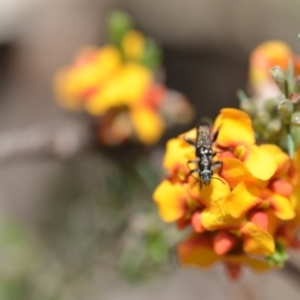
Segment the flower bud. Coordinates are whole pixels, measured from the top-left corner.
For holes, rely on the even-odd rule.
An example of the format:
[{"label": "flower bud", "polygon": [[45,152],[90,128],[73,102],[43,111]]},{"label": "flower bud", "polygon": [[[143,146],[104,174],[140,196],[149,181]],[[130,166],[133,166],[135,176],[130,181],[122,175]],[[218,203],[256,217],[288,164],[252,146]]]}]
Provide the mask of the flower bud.
[{"label": "flower bud", "polygon": [[300,148],[300,126],[291,125],[290,128],[291,133],[294,144],[295,151],[296,150]]},{"label": "flower bud", "polygon": [[276,135],[280,132],[281,128],[281,123],[279,119],[275,119],[271,120],[267,126],[267,130],[270,134],[272,137],[272,135]]},{"label": "flower bud", "polygon": [[283,84],[286,79],[286,74],[284,70],[279,66],[274,66],[276,67],[271,68],[269,72],[270,72],[270,74],[274,81],[278,84]]},{"label": "flower bud", "polygon": [[290,121],[290,119],[294,110],[294,107],[292,102],[290,101],[292,100],[285,99],[279,102],[277,109],[278,107],[278,112],[281,118],[284,123],[289,123]]},{"label": "flower bud", "polygon": [[294,112],[292,115],[291,119],[291,123],[296,126],[300,126],[300,112]]},{"label": "flower bud", "polygon": [[253,120],[253,125],[256,132],[262,135],[265,130],[266,125],[268,124],[271,118],[270,114],[268,112],[264,111],[258,111],[258,112]]},{"label": "flower bud", "polygon": [[270,115],[274,117],[277,116],[277,107],[280,101],[286,98],[282,95],[278,95],[280,96],[276,97],[266,100],[263,105],[263,110],[264,110],[270,114]]},{"label": "flower bud", "polygon": [[249,115],[252,117],[256,115],[257,110],[256,106],[254,102],[248,99],[243,100],[240,104],[240,108],[244,111]]},{"label": "flower bud", "polygon": [[269,120],[270,122],[271,117],[269,113],[264,111],[260,111],[256,114],[256,118],[259,123],[264,125],[268,124]]}]

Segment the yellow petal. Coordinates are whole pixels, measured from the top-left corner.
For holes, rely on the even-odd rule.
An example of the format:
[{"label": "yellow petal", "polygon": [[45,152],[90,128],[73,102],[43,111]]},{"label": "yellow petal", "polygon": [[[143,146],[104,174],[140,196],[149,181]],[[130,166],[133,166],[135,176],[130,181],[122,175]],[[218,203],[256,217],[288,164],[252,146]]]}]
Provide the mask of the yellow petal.
[{"label": "yellow petal", "polygon": [[252,123],[250,117],[244,112],[240,110],[231,108],[225,108],[221,110],[219,115],[216,119],[214,125],[214,130],[219,130],[219,133],[217,141],[218,145],[225,147],[234,147],[240,144],[245,145],[253,145],[255,142],[254,131],[252,127]]},{"label": "yellow petal", "polygon": [[244,218],[234,218],[230,215],[227,212],[222,205],[223,204],[219,205],[215,204],[216,205],[211,205],[211,206],[204,209],[201,214],[201,223],[205,229],[209,230],[210,231],[214,231],[220,229],[236,229],[240,227],[244,222]]},{"label": "yellow petal", "polygon": [[121,106],[132,107],[139,104],[142,100],[153,80],[153,75],[147,68],[135,63],[127,63],[109,80],[101,86],[101,88],[97,94],[93,95],[85,105],[86,110],[93,115],[103,115],[108,109]]},{"label": "yellow petal", "polygon": [[138,31],[134,30],[132,30],[125,34],[125,35],[122,41],[122,47],[125,57],[130,59],[139,60],[141,59],[144,53],[145,43],[145,39],[142,33]]},{"label": "yellow petal", "polygon": [[158,206],[160,217],[166,222],[173,222],[177,220],[183,216],[185,212],[185,199],[187,195],[185,188],[179,184],[173,184],[167,180],[163,180],[154,192],[153,197],[154,200]]},{"label": "yellow petal", "polygon": [[[189,170],[187,164],[188,160],[192,159],[196,159],[195,153],[195,149],[187,143],[183,143],[183,142],[182,138],[173,138],[168,141],[166,145],[166,151],[163,163],[163,167],[167,169],[168,170],[170,174],[174,172],[175,172],[183,173],[184,179],[187,174]],[[191,169],[193,167],[192,163],[191,165]]]},{"label": "yellow petal", "polygon": [[144,107],[139,107],[130,111],[130,116],[131,116],[136,135],[141,142],[147,145],[155,144],[161,137],[165,130],[165,125],[164,121],[161,116],[157,112],[153,110],[143,106]]},{"label": "yellow petal", "polygon": [[294,172],[294,178],[292,179],[292,183],[296,186],[300,186],[300,147],[299,149],[295,151],[292,164],[293,164]]},{"label": "yellow petal", "polygon": [[271,144],[265,144],[260,146],[260,149],[262,149],[272,155],[276,162],[277,167],[274,176],[281,176],[287,172],[289,168],[291,163],[291,159],[290,158],[287,154],[282,151],[282,149],[275,145]]},{"label": "yellow petal", "polygon": [[253,145],[249,148],[248,153],[244,159],[243,159],[246,166],[254,177],[261,180],[267,180],[271,178],[274,174],[277,168],[277,165],[275,160],[273,156],[267,150],[262,147],[254,145]]},{"label": "yellow petal", "polygon": [[188,144],[184,139],[184,137],[186,137],[193,141],[197,140],[196,139],[197,132],[194,127],[193,129],[189,130],[189,131],[184,133],[184,134],[179,135],[179,137],[182,141],[184,144]]},{"label": "yellow petal", "polygon": [[216,205],[222,205],[222,203],[227,196],[228,196],[230,192],[230,188],[226,181],[222,180],[217,174],[215,174],[212,179],[210,185],[207,185],[209,186],[203,184],[201,190],[200,189],[198,185],[191,184],[191,194],[194,195],[198,195],[200,198],[201,203],[205,206]]},{"label": "yellow petal", "polygon": [[209,186],[203,185],[201,190],[199,190],[199,186],[195,187],[189,192],[195,199],[197,194],[200,202],[206,207],[201,214],[201,222],[203,226],[208,230],[215,230],[221,228],[236,228],[241,225],[241,220],[232,218],[232,216],[228,214],[224,206],[224,202],[226,198],[230,193],[230,187],[225,181],[217,180],[221,177],[215,175],[211,182]]},{"label": "yellow petal", "polygon": [[279,219],[284,220],[290,220],[294,218],[295,216],[295,212],[289,199],[278,194],[273,194],[270,198],[266,199],[271,203],[272,210],[273,208],[274,213]]},{"label": "yellow petal", "polygon": [[265,255],[265,256],[273,254],[275,250],[275,243],[273,238],[268,232],[263,230],[258,226],[250,222],[246,223],[241,230],[241,232],[244,238],[243,248],[246,253],[254,255]]},{"label": "yellow petal", "polygon": [[260,195],[260,191],[253,183],[243,182],[236,186],[236,187],[229,195],[226,199],[224,203],[224,207],[227,213],[231,215],[232,217],[237,218],[243,217],[248,211],[257,205],[261,202]]}]

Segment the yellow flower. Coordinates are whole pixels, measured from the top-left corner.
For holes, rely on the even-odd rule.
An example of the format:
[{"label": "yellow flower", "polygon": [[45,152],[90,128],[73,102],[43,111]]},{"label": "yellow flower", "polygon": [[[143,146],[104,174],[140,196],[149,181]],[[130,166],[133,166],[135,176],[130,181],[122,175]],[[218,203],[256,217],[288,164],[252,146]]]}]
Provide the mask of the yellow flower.
[{"label": "yellow flower", "polygon": [[292,220],[281,225],[277,233],[278,238],[281,242],[290,247],[298,249],[300,248],[300,243],[298,238],[298,232],[300,228],[300,148],[295,152],[293,160],[290,173],[292,180],[293,188],[291,192],[291,202],[293,207],[295,211],[295,216]]},{"label": "yellow flower", "polygon": [[[207,266],[220,259],[236,271],[238,266],[245,263],[251,266],[261,266],[265,269],[269,268],[266,258],[275,252],[275,242],[284,239],[283,229],[295,235],[295,225],[290,228],[285,224],[292,224],[298,214],[295,204],[298,200],[293,200],[294,190],[292,183],[293,165],[288,155],[275,145],[257,145],[250,117],[242,111],[235,109],[227,108],[222,109],[213,126],[213,131],[220,130],[214,148],[217,153],[214,159],[223,161],[221,177],[215,174],[209,186],[203,185],[202,189],[196,184],[199,179],[195,179],[190,176],[187,161],[197,159],[195,149],[184,140],[183,135],[195,141],[197,131],[193,130],[168,141],[165,156],[163,163],[168,172],[168,177],[158,187],[154,193],[154,200],[158,206],[161,218],[167,222],[176,222],[179,228],[190,226],[194,233],[192,238],[178,248],[183,263]],[[208,247],[199,246],[199,241],[207,243],[207,236],[210,243]],[[250,255],[257,255],[259,259],[253,259]],[[188,243],[188,255],[185,249]],[[197,247],[190,247],[196,243]]]},{"label": "yellow flower", "polygon": [[195,182],[189,182],[185,183],[173,181],[166,179],[158,186],[154,193],[153,197],[159,208],[160,215],[163,220],[167,222],[172,222],[177,221],[182,222],[182,218],[192,223],[195,229],[199,228],[203,228],[210,225],[202,222],[202,214],[205,215],[210,210],[212,206],[215,208],[220,209],[219,205],[219,201],[225,198],[230,192],[229,186],[223,183],[218,180],[214,180],[209,186],[204,186],[199,192],[199,187],[195,185]]},{"label": "yellow flower", "polygon": [[157,90],[157,86],[153,82],[153,76],[150,70],[137,63],[126,63],[123,66],[115,76],[109,80],[91,97],[89,101],[85,102],[85,108],[91,115],[98,116],[106,114],[109,110],[120,107],[126,109],[132,124],[133,130],[139,141],[145,144],[153,144],[157,142],[165,130],[165,121],[159,113],[157,108],[152,101],[160,101],[164,94],[163,88],[159,94],[152,93],[153,90]]},{"label": "yellow flower", "polygon": [[[139,141],[145,144],[153,144],[157,142],[165,130],[165,121],[159,111],[159,104],[163,99],[166,92],[166,88],[160,85],[154,84],[154,80],[152,72],[147,68],[140,64],[133,62],[121,62],[121,56],[119,51],[113,46],[107,46],[100,48],[87,48],[81,51],[79,55],[71,66],[64,68],[57,73],[54,80],[54,87],[57,99],[64,106],[71,109],[84,109],[90,114],[96,117],[107,115],[99,124],[103,124],[103,128],[98,130],[99,139],[106,144],[117,144],[135,135]],[[127,43],[131,42],[138,38],[140,33],[133,31],[128,34],[124,45],[127,55],[137,55],[137,52],[130,52]]]}]

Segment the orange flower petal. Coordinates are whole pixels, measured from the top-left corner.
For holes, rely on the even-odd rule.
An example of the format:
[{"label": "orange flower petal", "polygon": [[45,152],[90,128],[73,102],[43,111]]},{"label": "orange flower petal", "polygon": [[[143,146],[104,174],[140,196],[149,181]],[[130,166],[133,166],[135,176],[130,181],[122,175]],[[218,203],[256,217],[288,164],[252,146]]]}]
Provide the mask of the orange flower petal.
[{"label": "orange flower petal", "polygon": [[293,187],[291,183],[287,182],[288,181],[281,179],[280,179],[273,181],[269,186],[269,187],[274,193],[287,197],[288,197],[292,194],[293,190]]},{"label": "orange flower petal", "polygon": [[241,232],[244,238],[243,248],[245,252],[254,255],[271,255],[275,250],[275,243],[273,238],[270,234],[251,222],[246,223],[241,230]]},{"label": "orange flower petal", "polygon": [[252,223],[260,227],[264,230],[267,231],[268,229],[268,224],[269,222],[267,213],[264,211],[263,211],[256,210],[251,213],[250,219]]},{"label": "orange flower petal", "polygon": [[205,231],[206,230],[203,226],[201,220],[201,213],[199,212],[195,212],[192,217],[191,222],[192,225],[195,232],[197,233],[201,233]]},{"label": "orange flower petal", "polygon": [[225,254],[233,248],[237,242],[237,238],[233,235],[228,232],[229,231],[222,230],[218,232],[213,241],[213,247],[215,252],[219,255],[223,255]]},{"label": "orange flower petal", "polygon": [[222,261],[226,264],[235,265],[244,265],[248,266],[254,270],[259,272],[267,270],[273,267],[268,264],[268,263],[259,259],[253,258],[243,254],[241,255],[224,255],[220,256],[215,253],[213,249],[213,243],[211,237],[205,234],[200,235],[193,235],[186,240],[180,243],[177,249],[178,254],[179,258],[181,264],[186,265],[196,266],[203,267],[208,267],[217,261]]},{"label": "orange flower petal", "polygon": [[153,196],[154,200],[158,206],[160,217],[166,222],[172,222],[177,220],[183,216],[185,212],[185,199],[187,194],[185,189],[182,185],[178,184],[173,184],[167,180],[163,180],[154,192]]},{"label": "orange flower petal", "polygon": [[249,149],[248,153],[244,159],[243,159],[246,166],[254,177],[261,180],[267,180],[271,178],[274,174],[277,168],[277,165],[275,160],[271,154],[265,149],[263,147],[255,146],[257,145],[252,145]]},{"label": "orange flower petal", "polygon": [[228,214],[235,218],[239,218],[244,216],[249,210],[257,205],[261,202],[259,189],[255,185],[245,182],[243,182],[236,186],[236,187],[226,199],[224,203],[224,207]]},{"label": "orange flower petal", "polygon": [[274,236],[278,228],[281,221],[276,217],[273,210],[272,209],[268,209],[266,212],[268,220],[268,226],[267,231],[273,236]]},{"label": "orange flower petal", "polygon": [[250,74],[249,78],[251,85],[256,85],[265,83],[271,79],[269,72],[270,68],[274,66],[279,66],[286,70],[287,70],[289,60],[292,58],[292,53],[290,47],[285,43],[281,41],[277,40],[271,40],[261,44],[253,50],[250,59]]},{"label": "orange flower petal", "polygon": [[242,268],[240,264],[234,263],[225,263],[225,267],[228,274],[231,279],[236,280],[240,277]]},{"label": "orange flower petal", "polygon": [[180,243],[177,249],[178,254],[180,263],[184,265],[198,266],[205,268],[210,266],[218,260],[218,256],[213,250],[211,241],[205,237],[192,237]]},{"label": "orange flower petal", "polygon": [[235,158],[231,158],[227,157],[229,158],[222,158],[223,166],[221,174],[221,175],[228,183],[231,188],[235,188],[240,182],[244,181],[248,181],[255,180],[249,170],[243,162]]},{"label": "orange flower petal", "polygon": [[252,127],[252,123],[250,117],[244,112],[240,110],[231,108],[222,109],[219,115],[216,119],[214,125],[214,130],[219,130],[219,136],[218,134],[217,144],[223,147],[234,147],[240,144],[247,145],[253,145],[255,142],[254,131]]},{"label": "orange flower petal", "polygon": [[155,144],[161,137],[165,130],[165,124],[163,118],[155,111],[146,107],[138,107],[130,111],[130,114],[135,131],[138,138],[143,144],[150,145]]},{"label": "orange flower petal", "polygon": [[249,266],[252,269],[259,272],[265,271],[273,267],[265,261],[247,256],[245,255],[227,255],[225,259],[226,262],[231,263]]},{"label": "orange flower petal", "polygon": [[278,194],[273,194],[270,198],[266,199],[270,202],[272,208],[273,208],[274,213],[279,219],[284,220],[289,220],[294,218],[295,216],[295,212],[289,199]]},{"label": "orange flower petal", "polygon": [[291,171],[289,175],[291,176],[291,183],[292,183],[294,187],[296,187],[300,186],[300,148],[294,152],[294,156],[293,158]]}]

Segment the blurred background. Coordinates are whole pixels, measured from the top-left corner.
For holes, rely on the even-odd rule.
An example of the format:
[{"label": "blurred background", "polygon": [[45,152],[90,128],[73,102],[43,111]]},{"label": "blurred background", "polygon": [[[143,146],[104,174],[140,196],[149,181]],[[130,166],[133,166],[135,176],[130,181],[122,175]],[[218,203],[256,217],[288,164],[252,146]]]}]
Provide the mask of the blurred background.
[{"label": "blurred background", "polygon": [[238,107],[236,89],[247,87],[248,58],[251,51],[258,44],[269,39],[280,39],[290,44],[296,54],[299,50],[299,1],[293,0],[282,1],[186,0],[122,0],[0,0],[0,246],[0,299],[60,300],[119,299],[223,299],[299,299],[299,287],[295,271],[280,271],[260,276],[248,273],[237,283],[230,282],[220,266],[207,271],[180,269],[176,261],[174,248],[180,237],[175,228],[160,221],[150,195],[163,173],[160,168],[166,139],[192,127],[194,123],[167,133],[158,146],[149,148],[134,146],[111,149],[95,149],[89,146],[74,154],[68,147],[77,142],[87,144],[88,121],[84,115],[62,111],[54,101],[52,86],[53,75],[60,66],[67,64],[82,45],[101,45],[105,43],[105,18],[110,11],[117,8],[129,12],[136,21],[137,28],[156,39],[163,48],[163,65],[165,69],[166,85],[185,94],[196,107],[196,116],[215,117],[221,107]]}]

